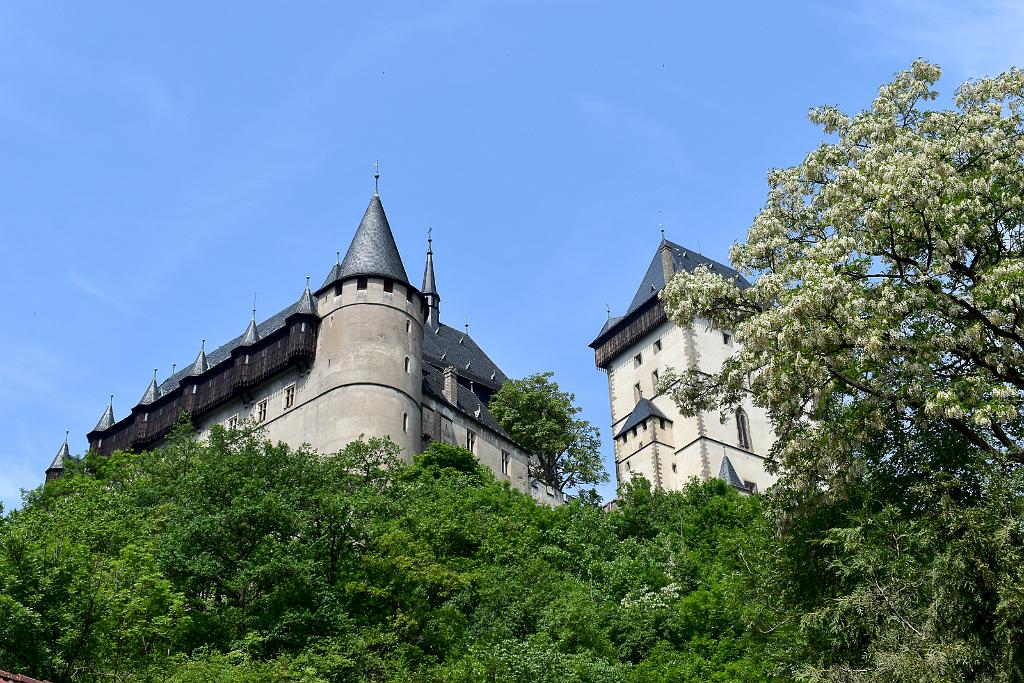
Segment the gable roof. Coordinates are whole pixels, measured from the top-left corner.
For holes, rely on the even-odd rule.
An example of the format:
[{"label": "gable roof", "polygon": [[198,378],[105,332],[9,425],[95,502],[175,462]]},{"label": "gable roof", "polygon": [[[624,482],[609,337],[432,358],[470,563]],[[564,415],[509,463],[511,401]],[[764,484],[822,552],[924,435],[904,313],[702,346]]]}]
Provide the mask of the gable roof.
[{"label": "gable roof", "polygon": [[[458,383],[457,388],[457,402],[453,407],[467,417],[485,426],[511,442],[515,443],[500,425],[479,397],[468,388]],[[423,391],[439,400],[452,405],[444,395],[443,386],[443,373],[435,368],[424,365]]]},{"label": "gable roof", "polygon": [[673,272],[690,272],[702,265],[727,278],[735,280],[738,286],[745,289],[751,285],[737,270],[668,240],[661,240],[649,265],[625,313],[621,316],[611,316],[596,336],[592,346],[602,337],[622,324],[635,312],[657,296],[666,283],[662,259],[662,245],[668,245],[672,258]]},{"label": "gable roof", "polygon": [[440,368],[454,366],[458,374],[471,380],[497,390],[509,379],[466,332],[457,330],[439,322],[437,328],[425,326],[423,336],[423,353],[425,363]]},{"label": "gable roof", "polygon": [[663,419],[668,419],[649,399],[641,398],[629,416],[621,429],[617,432],[613,438],[618,438],[650,417],[655,417]]}]

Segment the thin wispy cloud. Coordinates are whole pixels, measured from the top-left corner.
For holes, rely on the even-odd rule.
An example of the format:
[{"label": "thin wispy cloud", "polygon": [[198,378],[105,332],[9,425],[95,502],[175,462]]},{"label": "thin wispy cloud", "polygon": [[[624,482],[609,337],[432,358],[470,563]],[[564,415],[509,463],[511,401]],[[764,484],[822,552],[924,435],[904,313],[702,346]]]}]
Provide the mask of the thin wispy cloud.
[{"label": "thin wispy cloud", "polygon": [[931,0],[864,0],[853,10],[842,11],[847,18],[864,24],[873,40],[866,41],[874,52],[905,55],[909,48],[916,51],[919,56],[970,78],[996,75],[1012,66],[1024,66],[1024,41],[1019,40],[1024,28],[1024,4],[1016,0],[968,0],[960,2],[935,2]]},{"label": "thin wispy cloud", "polygon": [[134,310],[118,299],[112,296],[90,281],[81,275],[76,271],[72,270],[69,274],[69,281],[72,286],[81,291],[103,302],[120,311],[127,313],[134,314]]}]

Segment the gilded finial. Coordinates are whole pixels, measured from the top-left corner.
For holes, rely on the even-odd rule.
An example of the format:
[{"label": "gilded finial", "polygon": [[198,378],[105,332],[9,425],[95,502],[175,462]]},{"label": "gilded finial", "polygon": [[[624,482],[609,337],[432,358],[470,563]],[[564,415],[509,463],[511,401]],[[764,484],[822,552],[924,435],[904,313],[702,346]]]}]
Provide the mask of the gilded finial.
[{"label": "gilded finial", "polygon": [[380,175],[379,170],[380,164],[379,166],[379,161],[375,161],[375,172],[374,176],[375,182],[375,193],[374,191],[375,196],[379,196],[379,181]]}]

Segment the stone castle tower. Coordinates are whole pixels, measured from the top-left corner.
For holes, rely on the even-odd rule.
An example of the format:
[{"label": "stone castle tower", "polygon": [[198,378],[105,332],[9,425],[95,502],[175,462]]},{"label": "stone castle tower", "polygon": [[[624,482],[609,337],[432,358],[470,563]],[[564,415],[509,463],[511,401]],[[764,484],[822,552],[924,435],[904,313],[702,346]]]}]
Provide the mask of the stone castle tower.
[{"label": "stone castle tower", "polygon": [[738,410],[728,412],[724,423],[717,411],[684,418],[671,398],[656,389],[666,368],[695,369],[711,374],[739,347],[730,330],[717,330],[699,321],[684,330],[668,319],[658,296],[662,288],[679,270],[691,271],[700,264],[744,286],[750,286],[737,271],[663,238],[629,306],[623,316],[611,316],[592,343],[596,365],[607,373],[617,482],[621,485],[640,473],[656,487],[672,490],[681,488],[692,476],[702,480],[718,476],[743,492],[763,490],[777,479],[765,470],[765,457],[775,439],[765,412],[746,398]]},{"label": "stone castle tower", "polygon": [[[207,354],[204,341],[195,360],[160,383],[155,373],[144,394],[125,419],[115,420],[112,399],[95,428],[87,434],[90,449],[105,455],[117,450],[141,450],[158,446],[185,411],[202,438],[214,424],[233,426],[246,419],[260,426],[268,439],[297,446],[306,442],[322,453],[334,453],[360,437],[390,436],[408,461],[432,439],[465,446],[501,478],[544,502],[557,502],[558,493],[529,478],[529,454],[511,440],[487,409],[488,401],[508,378],[465,331],[442,324],[436,283],[432,242],[429,238],[423,282],[418,290],[410,281],[378,193],[376,189],[343,258],[339,258],[315,293],[308,284],[297,302],[262,322],[253,316],[243,334]],[[48,480],[59,476],[68,451],[65,445],[46,472]]]}]

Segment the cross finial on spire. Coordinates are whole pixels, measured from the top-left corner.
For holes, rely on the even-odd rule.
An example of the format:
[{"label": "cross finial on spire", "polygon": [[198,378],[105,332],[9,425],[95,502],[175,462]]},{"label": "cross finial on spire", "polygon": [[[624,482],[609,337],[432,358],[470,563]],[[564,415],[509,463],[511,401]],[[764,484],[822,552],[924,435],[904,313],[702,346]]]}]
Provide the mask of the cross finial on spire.
[{"label": "cross finial on spire", "polygon": [[158,373],[158,369],[154,367],[154,371],[153,380],[156,381]]},{"label": "cross finial on spire", "polygon": [[308,274],[306,277],[306,287],[307,291],[309,289],[310,277]]},{"label": "cross finial on spire", "polygon": [[469,333],[469,328],[470,326],[468,316],[469,315],[465,316],[465,321],[464,328],[465,326],[466,335],[470,334]]},{"label": "cross finial on spire", "polygon": [[115,394],[110,394],[109,399],[109,404],[112,408],[112,402],[114,395]]},{"label": "cross finial on spire", "polygon": [[380,175],[379,170],[380,164],[379,166],[379,160],[375,162],[375,172],[374,176],[375,182],[375,196],[379,195],[379,181]]},{"label": "cross finial on spire", "polygon": [[253,301],[252,314],[252,320],[255,324],[256,316],[256,292],[254,291]]},{"label": "cross finial on spire", "polygon": [[611,310],[610,305],[606,304],[606,308],[607,314],[608,319],[610,320],[611,316]]},{"label": "cross finial on spire", "polygon": [[665,239],[665,231],[662,223],[658,224],[661,234],[661,238],[663,242]]},{"label": "cross finial on spire", "polygon": [[205,352],[205,339],[202,339],[201,342],[201,351]]}]

